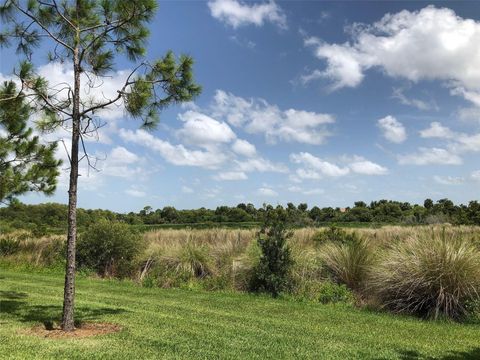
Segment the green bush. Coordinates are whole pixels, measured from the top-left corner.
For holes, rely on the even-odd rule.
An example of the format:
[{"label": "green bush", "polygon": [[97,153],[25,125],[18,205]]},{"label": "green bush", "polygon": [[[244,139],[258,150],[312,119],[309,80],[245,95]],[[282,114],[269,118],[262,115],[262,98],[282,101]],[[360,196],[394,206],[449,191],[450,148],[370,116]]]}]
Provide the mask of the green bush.
[{"label": "green bush", "polygon": [[8,236],[0,239],[0,256],[5,256],[12,255],[20,251],[21,247],[20,240],[12,236]]},{"label": "green bush", "polygon": [[447,318],[458,319],[468,314],[469,310],[468,304],[474,304],[479,300],[480,288],[480,253],[473,243],[460,236],[446,235],[444,231],[441,235],[434,233],[429,236],[418,236],[397,244],[384,254],[379,264],[373,270],[371,276],[371,283],[372,289],[382,304],[396,312],[405,312],[431,318]]},{"label": "green bush", "polygon": [[80,235],[77,248],[77,262],[79,267],[89,268],[95,270],[100,276],[110,276],[122,278],[133,274],[135,267],[134,261],[137,256],[144,248],[144,243],[141,235],[126,224],[117,222],[111,222],[106,220],[102,220],[97,223],[90,226],[88,230]]},{"label": "green bush", "polygon": [[356,291],[360,291],[363,289],[368,273],[374,262],[374,258],[372,249],[366,241],[362,239],[358,239],[350,243],[327,243],[321,250],[321,257],[326,268],[337,283],[344,284],[349,288]]},{"label": "green bush", "polygon": [[349,304],[353,303],[354,299],[352,292],[348,289],[346,285],[342,284],[337,284],[330,281],[326,281],[321,284],[319,291],[318,297],[318,301],[324,304],[331,303],[349,303]]},{"label": "green bush", "polygon": [[341,228],[335,226],[331,226],[323,230],[318,231],[313,237],[313,241],[319,244],[330,242],[342,244],[349,244],[355,242],[359,240],[358,235],[354,232],[348,232]]},{"label": "green bush", "polygon": [[[261,252],[259,262],[253,270],[253,275],[250,284],[250,290],[254,292],[265,292],[270,294],[275,298],[283,291],[287,289],[290,272],[293,262],[290,250],[286,242],[293,234],[285,228],[284,214],[280,212],[271,215],[274,219],[269,219],[263,229],[258,233],[257,242]],[[277,209],[271,211],[277,212]]]}]

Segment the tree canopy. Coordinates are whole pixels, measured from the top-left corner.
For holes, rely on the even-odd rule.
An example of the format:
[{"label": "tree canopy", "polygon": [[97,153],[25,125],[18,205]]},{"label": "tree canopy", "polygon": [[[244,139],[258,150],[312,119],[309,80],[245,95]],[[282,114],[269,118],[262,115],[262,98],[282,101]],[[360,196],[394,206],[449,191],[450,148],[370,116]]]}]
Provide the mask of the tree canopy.
[{"label": "tree canopy", "polygon": [[[14,81],[10,81],[0,85],[0,202],[10,201],[16,197],[30,191],[38,191],[48,195],[52,194],[55,190],[61,161],[55,159],[56,143],[46,144],[40,143],[39,137],[33,134],[33,130],[28,123],[31,113],[31,109],[22,93],[17,91]],[[1,101],[8,98],[8,101]]]}]

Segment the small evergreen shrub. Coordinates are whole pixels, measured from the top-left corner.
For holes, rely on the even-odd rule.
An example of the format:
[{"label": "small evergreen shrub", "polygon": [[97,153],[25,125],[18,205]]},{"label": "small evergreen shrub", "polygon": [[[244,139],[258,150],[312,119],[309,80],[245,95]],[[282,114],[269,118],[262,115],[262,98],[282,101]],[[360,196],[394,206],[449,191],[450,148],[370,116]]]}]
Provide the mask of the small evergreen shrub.
[{"label": "small evergreen shrub", "polygon": [[326,281],[321,284],[319,291],[318,297],[318,301],[324,304],[331,303],[346,303],[350,304],[354,302],[354,296],[350,290],[348,289],[346,285],[342,284],[337,284],[330,281]]},{"label": "small evergreen shrub", "polygon": [[331,226],[323,230],[318,231],[313,237],[313,241],[318,244],[322,244],[324,243],[331,242],[341,244],[349,244],[358,241],[359,239],[358,235],[354,232],[348,232],[343,229],[335,226]]},{"label": "small evergreen shrub", "polygon": [[293,264],[291,253],[286,241],[292,236],[292,232],[288,231],[285,226],[286,215],[282,209],[278,208],[270,210],[264,225],[257,236],[257,243],[260,249],[261,253],[258,264],[253,270],[253,275],[250,284],[251,291],[256,292],[265,292],[270,294],[276,298],[282,291],[287,290],[290,271]]},{"label": "small evergreen shrub", "polygon": [[106,220],[102,220],[89,227],[87,231],[80,235],[77,247],[77,260],[78,266],[92,269],[102,276],[110,276],[122,278],[132,275],[135,270],[135,265],[134,261],[137,256],[144,248],[144,242],[141,235],[127,224],[118,222],[111,222]]}]

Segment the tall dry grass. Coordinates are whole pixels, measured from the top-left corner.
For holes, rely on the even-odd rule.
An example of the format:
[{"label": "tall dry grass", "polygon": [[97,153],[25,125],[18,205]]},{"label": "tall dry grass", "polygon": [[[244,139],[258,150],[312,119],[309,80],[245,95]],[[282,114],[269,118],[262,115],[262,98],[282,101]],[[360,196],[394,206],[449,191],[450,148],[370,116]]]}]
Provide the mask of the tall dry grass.
[{"label": "tall dry grass", "polygon": [[[480,227],[436,225],[432,226],[387,226],[373,229],[369,228],[344,229],[348,234],[356,233],[362,241],[354,244],[329,241],[319,243],[319,231],[329,235],[325,228],[306,228],[294,230],[289,242],[294,262],[291,274],[292,278],[291,290],[294,294],[318,300],[323,284],[331,280],[348,285],[351,289],[369,296],[374,294],[387,307],[395,311],[426,313],[434,317],[443,314],[456,318],[465,313],[468,300],[479,301],[477,282],[480,266],[476,262],[480,253]],[[180,287],[186,284],[198,284],[207,289],[246,290],[251,273],[259,258],[259,250],[255,240],[258,229],[217,229],[167,229],[151,231],[144,234],[145,249],[136,260],[138,272],[137,280],[143,282],[148,280],[150,284],[163,287]],[[18,241],[18,252],[2,257],[13,262],[23,262],[42,266],[51,264],[62,255],[64,236],[48,236],[36,239],[30,233],[19,232],[15,234],[0,234],[0,240]],[[440,235],[444,239],[461,239],[460,244],[454,241],[438,241]]]},{"label": "tall dry grass", "polygon": [[457,319],[467,314],[467,307],[470,302],[480,301],[480,252],[476,244],[457,233],[443,229],[441,231],[421,234],[396,243],[387,251],[381,254],[379,263],[370,270],[369,287],[385,307],[397,312],[411,313],[433,318],[445,317]]}]

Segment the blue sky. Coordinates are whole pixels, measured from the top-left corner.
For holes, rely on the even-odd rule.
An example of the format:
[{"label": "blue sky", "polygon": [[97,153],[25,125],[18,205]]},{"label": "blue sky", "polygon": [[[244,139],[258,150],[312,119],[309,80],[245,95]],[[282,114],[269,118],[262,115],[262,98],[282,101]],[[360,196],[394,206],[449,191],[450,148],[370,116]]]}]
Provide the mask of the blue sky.
[{"label": "blue sky", "polygon": [[[83,163],[80,180],[79,205],[88,208],[106,208],[118,211],[138,210],[147,205],[157,208],[170,205],[180,208],[215,207],[243,202],[280,204],[306,202],[311,206],[349,206],[358,200],[369,201],[383,198],[420,203],[426,198],[438,199],[447,197],[458,203],[478,199],[480,178],[480,6],[474,2],[438,2],[433,4],[418,2],[336,2],[293,1],[244,2],[232,0],[162,2],[151,28],[148,58],[155,59],[170,49],[177,54],[186,53],[195,57],[195,80],[204,87],[201,96],[192,103],[170,108],[162,113],[160,126],[153,133],[140,130],[137,121],[125,117],[120,107],[99,115],[108,125],[101,129],[98,141],[88,141],[88,152],[102,159],[96,164],[100,171],[89,170]],[[39,71],[53,84],[71,80],[67,65],[50,64],[40,55],[34,59]],[[67,202],[65,170],[56,194],[49,198],[34,193],[21,198],[23,202],[34,203],[48,201]],[[117,70],[105,83],[105,94],[115,90],[133,64],[119,59]],[[0,76],[7,79],[18,60],[10,49],[1,51]],[[65,134],[58,132],[44,136],[50,140],[64,138]],[[60,145],[58,156],[65,159],[66,154]]]}]

